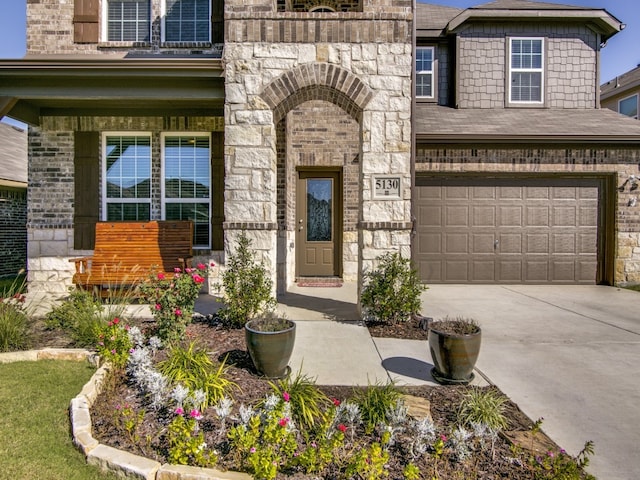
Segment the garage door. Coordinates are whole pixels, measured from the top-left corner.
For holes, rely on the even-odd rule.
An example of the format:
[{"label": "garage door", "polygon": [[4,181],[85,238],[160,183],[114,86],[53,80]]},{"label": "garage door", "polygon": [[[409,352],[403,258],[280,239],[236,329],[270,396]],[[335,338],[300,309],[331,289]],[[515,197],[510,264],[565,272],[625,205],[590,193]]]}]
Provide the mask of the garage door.
[{"label": "garage door", "polygon": [[598,203],[599,183],[598,179],[528,178],[518,179],[458,178],[416,177],[415,208],[417,222],[414,249],[414,260],[423,280],[432,283],[595,283],[598,263]]}]

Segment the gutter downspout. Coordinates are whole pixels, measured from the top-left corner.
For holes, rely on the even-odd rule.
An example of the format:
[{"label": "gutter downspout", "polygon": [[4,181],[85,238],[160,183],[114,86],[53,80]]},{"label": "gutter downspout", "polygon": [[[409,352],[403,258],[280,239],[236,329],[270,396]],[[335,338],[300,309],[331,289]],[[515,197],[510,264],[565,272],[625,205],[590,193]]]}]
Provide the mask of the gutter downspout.
[{"label": "gutter downspout", "polygon": [[[415,115],[416,111],[416,43],[417,36],[416,29],[416,10],[417,12],[416,0],[412,0],[412,56],[411,79],[411,136],[411,151],[410,168],[411,186],[410,190],[411,194],[410,202],[411,228],[410,240],[411,242],[411,259],[415,258],[415,244],[414,240],[416,232],[415,199],[416,187],[416,156],[417,152],[416,143]],[[437,84],[434,78],[434,84]]]}]

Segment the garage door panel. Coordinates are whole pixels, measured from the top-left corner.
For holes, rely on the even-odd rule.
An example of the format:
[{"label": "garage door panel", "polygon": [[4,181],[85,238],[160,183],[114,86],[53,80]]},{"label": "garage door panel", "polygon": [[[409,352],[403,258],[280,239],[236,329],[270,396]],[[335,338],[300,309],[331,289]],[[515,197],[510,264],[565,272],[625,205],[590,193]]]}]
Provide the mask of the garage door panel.
[{"label": "garage door panel", "polygon": [[565,233],[552,233],[551,238],[551,246],[552,248],[550,253],[553,255],[558,254],[573,254],[576,250],[576,238],[575,234],[571,233],[563,234]]},{"label": "garage door panel", "polygon": [[457,205],[453,206],[449,205],[444,208],[445,215],[444,216],[444,223],[445,227],[460,227],[458,226],[467,227],[469,224],[469,205]]},{"label": "garage door panel", "polygon": [[558,227],[574,227],[578,225],[577,216],[577,206],[573,205],[569,206],[557,206],[553,207],[552,222],[551,226]]},{"label": "garage door panel", "polygon": [[498,217],[498,227],[519,227],[523,226],[523,206],[500,206],[498,209],[499,214]]},{"label": "garage door panel", "polygon": [[442,233],[428,233],[420,236],[417,246],[418,253],[423,254],[442,254]]},{"label": "garage door panel", "polygon": [[515,260],[499,260],[497,263],[497,267],[498,271],[497,278],[498,281],[504,283],[513,283],[515,282],[520,283],[522,280],[522,262],[519,258]]},{"label": "garage door panel", "polygon": [[417,217],[414,251],[415,260],[421,276],[426,282],[465,283],[595,283],[598,266],[599,180],[556,178],[508,178],[498,179],[469,177],[453,179],[418,177],[415,197]]},{"label": "garage door panel", "polygon": [[472,212],[471,225],[474,227],[496,227],[496,206],[481,206],[473,205],[472,208]]},{"label": "garage door panel", "polygon": [[471,277],[473,281],[480,282],[485,282],[492,283],[496,281],[495,266],[495,262],[492,258],[488,260],[475,260],[471,262]]},{"label": "garage door panel", "polygon": [[446,282],[457,283],[465,283],[470,280],[469,276],[469,272],[468,263],[466,260],[448,260],[444,262],[445,280]]},{"label": "garage door panel", "polygon": [[499,241],[498,245],[500,254],[519,254],[523,253],[522,238],[522,233],[502,233],[498,235]]},{"label": "garage door panel", "polygon": [[442,251],[446,254],[467,254],[469,251],[469,235],[466,233],[448,233],[443,236],[443,247]]},{"label": "garage door panel", "polygon": [[549,261],[546,257],[542,259],[538,259],[526,258],[524,262],[524,268],[525,274],[524,279],[524,283],[543,283],[548,281],[549,277]]}]

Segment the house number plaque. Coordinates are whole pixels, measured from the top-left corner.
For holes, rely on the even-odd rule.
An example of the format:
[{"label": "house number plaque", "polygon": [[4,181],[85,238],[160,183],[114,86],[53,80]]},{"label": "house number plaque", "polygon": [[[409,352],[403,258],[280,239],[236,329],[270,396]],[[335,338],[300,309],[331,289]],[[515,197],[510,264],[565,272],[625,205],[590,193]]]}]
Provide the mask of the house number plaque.
[{"label": "house number plaque", "polygon": [[373,176],[374,198],[379,199],[401,199],[401,176]]}]

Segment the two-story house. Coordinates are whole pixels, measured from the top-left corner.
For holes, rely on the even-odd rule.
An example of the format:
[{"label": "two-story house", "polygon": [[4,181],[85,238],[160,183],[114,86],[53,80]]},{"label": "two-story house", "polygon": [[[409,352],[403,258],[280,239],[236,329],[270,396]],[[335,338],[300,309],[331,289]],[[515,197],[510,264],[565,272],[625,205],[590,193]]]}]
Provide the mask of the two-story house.
[{"label": "two-story house", "polygon": [[367,1],[170,0],[28,0],[26,58],[0,62],[0,113],[29,123],[29,273],[33,288],[59,291],[69,284],[72,273],[68,258],[91,252],[96,220],[193,219],[197,254],[223,262],[239,233],[245,230],[268,267],[281,293],[299,278],[322,276],[356,282],[382,252],[397,251],[413,258],[426,282],[567,283],[620,283],[640,281],[640,211],[629,179],[640,163],[640,124],[599,107],[599,62],[602,44],[621,29],[621,22],[605,10],[516,0],[500,0],[465,10],[399,0]]}]

